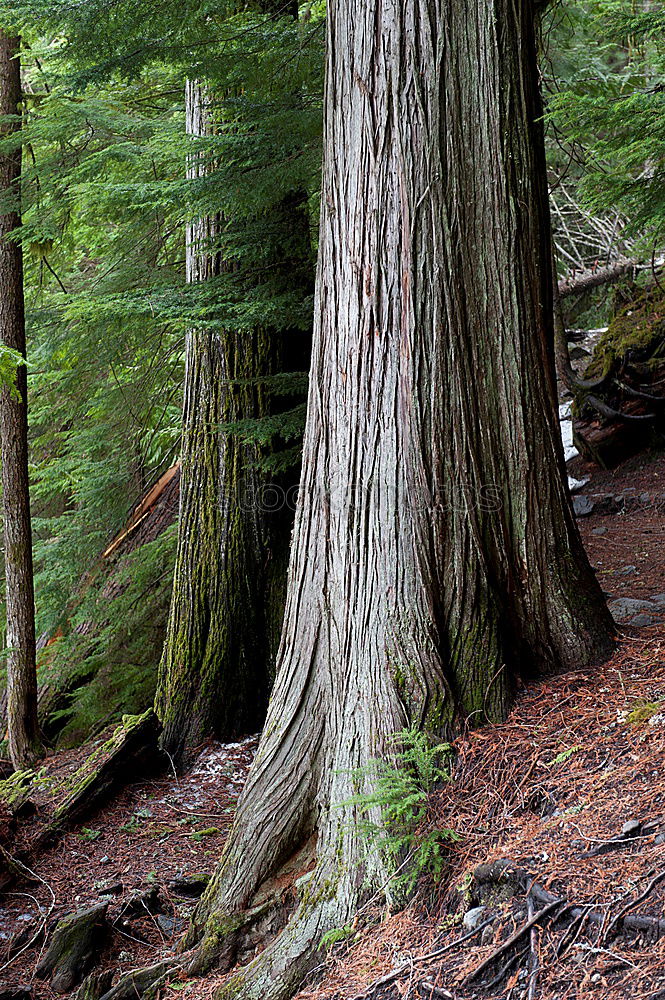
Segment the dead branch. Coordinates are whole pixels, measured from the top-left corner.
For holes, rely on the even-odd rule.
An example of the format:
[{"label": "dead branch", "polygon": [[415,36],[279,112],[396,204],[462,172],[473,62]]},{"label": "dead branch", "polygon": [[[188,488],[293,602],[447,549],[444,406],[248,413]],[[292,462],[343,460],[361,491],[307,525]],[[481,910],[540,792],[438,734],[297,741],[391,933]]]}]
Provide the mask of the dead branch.
[{"label": "dead branch", "polygon": [[582,293],[605,284],[617,282],[625,275],[638,266],[638,262],[634,260],[625,258],[621,258],[603,267],[591,268],[575,273],[570,277],[565,278],[558,282],[559,295],[563,298]]},{"label": "dead branch", "polygon": [[516,943],[536,924],[554,910],[564,905],[565,900],[556,899],[546,905],[529,919],[516,931],[497,949],[489,956],[474,970],[466,976],[463,982],[467,983],[476,977]]},{"label": "dead branch", "polygon": [[614,929],[630,910],[646,899],[657,885],[665,879],[665,869],[651,879],[644,891],[635,899],[628,902],[611,921],[602,939],[607,940]]}]

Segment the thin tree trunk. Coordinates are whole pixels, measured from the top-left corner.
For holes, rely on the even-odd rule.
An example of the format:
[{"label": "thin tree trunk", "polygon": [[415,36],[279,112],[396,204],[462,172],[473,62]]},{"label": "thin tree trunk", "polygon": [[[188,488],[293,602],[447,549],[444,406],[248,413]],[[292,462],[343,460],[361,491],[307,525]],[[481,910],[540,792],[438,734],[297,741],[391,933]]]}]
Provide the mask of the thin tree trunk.
[{"label": "thin tree trunk", "polygon": [[516,677],[592,664],[611,650],[611,621],[580,542],[570,507],[555,411],[549,221],[531,0],[402,0],[336,0],[329,7],[324,176],[315,333],[307,426],[278,672],[260,747],[219,869],[197,910],[187,944],[201,943],[191,970],[233,963],[243,947],[243,928],[262,910],[251,910],[283,863],[306,843],[315,844],[316,864],[297,884],[289,924],[261,954],[236,974],[217,997],[287,998],[321,954],[315,950],[323,932],[349,922],[360,903],[383,886],[389,872],[358,831],[353,773],[386,751],[390,736],[410,723],[450,736],[462,720],[500,719],[507,710]]},{"label": "thin tree trunk", "polygon": [[[156,710],[163,725],[162,746],[178,761],[210,734],[224,739],[259,729],[264,719],[281,628],[292,514],[282,495],[277,510],[270,510],[274,497],[269,478],[257,468],[260,449],[219,425],[268,416],[271,408],[264,380],[283,370],[288,332],[259,327],[248,332],[194,329],[187,336],[179,539],[170,618],[158,683]],[[189,228],[187,239],[187,281],[206,281],[222,273],[224,265],[219,247],[224,223],[220,216],[203,218]],[[190,134],[204,136],[214,127],[209,91],[198,81],[187,84],[187,127]],[[292,229],[284,236],[302,249],[309,246],[308,226],[303,204],[294,204],[286,215]],[[302,278],[302,261],[293,261],[286,253],[277,266],[285,275],[291,271],[296,282]],[[196,157],[190,167],[190,176],[202,176],[210,167]]]},{"label": "thin tree trunk", "polygon": [[[16,769],[31,764],[41,752],[37,719],[37,699],[34,594],[28,466],[27,372],[22,364],[17,370],[15,386],[0,389],[0,435],[2,451],[2,472],[7,631],[8,740],[10,757]],[[0,334],[3,344],[26,357],[23,285],[22,245],[7,237],[21,226],[20,199],[21,146],[15,152],[0,154],[0,196],[5,201],[0,214]],[[0,32],[0,115],[16,116],[19,112],[21,93],[19,39]],[[4,138],[21,128],[18,119],[0,126],[0,135]]]}]

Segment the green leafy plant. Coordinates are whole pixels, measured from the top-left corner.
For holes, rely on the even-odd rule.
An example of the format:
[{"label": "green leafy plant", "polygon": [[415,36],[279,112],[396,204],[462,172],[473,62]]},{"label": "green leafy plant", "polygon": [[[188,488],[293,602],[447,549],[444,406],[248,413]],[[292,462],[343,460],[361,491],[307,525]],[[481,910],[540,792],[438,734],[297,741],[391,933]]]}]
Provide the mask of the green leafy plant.
[{"label": "green leafy plant", "polygon": [[18,367],[26,364],[25,360],[20,353],[3,344],[0,344],[0,386],[10,388],[17,395],[15,387],[16,375]]},{"label": "green leafy plant", "polygon": [[323,935],[319,944],[319,949],[327,949],[332,947],[341,941],[353,936],[354,932],[353,925],[347,924],[341,927],[334,928]]},{"label": "green leafy plant", "polygon": [[98,839],[101,834],[101,830],[86,827],[82,827],[82,828],[79,834],[80,839],[89,842],[93,842]]},{"label": "green leafy plant", "polygon": [[577,745],[566,749],[567,750],[562,751],[551,761],[545,764],[546,767],[552,767],[558,765],[567,761],[577,752],[583,748]]},{"label": "green leafy plant", "polygon": [[436,879],[442,872],[447,846],[463,838],[451,829],[438,827],[431,813],[430,796],[437,786],[450,780],[451,745],[444,743],[433,743],[428,734],[413,727],[395,735],[391,742],[391,759],[374,759],[369,766],[353,773],[354,781],[370,789],[359,794],[344,805],[353,805],[359,814],[358,827],[374,847],[381,852],[393,874],[391,879],[392,889],[408,895],[422,875],[426,874]]}]

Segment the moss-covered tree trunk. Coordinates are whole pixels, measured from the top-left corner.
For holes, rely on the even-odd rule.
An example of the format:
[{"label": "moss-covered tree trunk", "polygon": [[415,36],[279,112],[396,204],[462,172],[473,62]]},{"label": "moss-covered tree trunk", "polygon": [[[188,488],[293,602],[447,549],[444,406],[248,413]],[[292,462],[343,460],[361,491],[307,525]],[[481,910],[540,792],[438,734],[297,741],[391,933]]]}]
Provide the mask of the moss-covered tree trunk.
[{"label": "moss-covered tree trunk", "polygon": [[316,947],[324,931],[348,923],[361,902],[382,888],[389,873],[355,826],[353,772],[384,752],[390,736],[410,723],[449,735],[462,720],[500,719],[507,709],[516,676],[589,665],[611,650],[611,623],[571,515],[555,409],[549,221],[531,0],[401,0],[335,0],[329,7],[325,142],[320,252],[310,397],[278,673],[260,746],[221,865],[197,910],[188,944],[200,943],[192,969],[232,963],[243,946],[242,930],[281,865],[306,843],[315,851],[315,866],[296,883],[297,898],[285,928],[217,994],[265,1000],[288,997],[319,957]]},{"label": "moss-covered tree trunk", "polygon": [[[196,328],[188,332],[184,400],[179,537],[170,617],[158,681],[155,709],[163,725],[162,746],[179,762],[208,735],[227,738],[259,729],[265,716],[281,623],[292,516],[283,489],[275,493],[269,476],[258,469],[259,447],[224,428],[224,424],[267,417],[271,411],[270,392],[266,386],[296,352],[289,341],[303,337],[295,331],[277,331],[266,325],[249,331]],[[187,239],[187,281],[204,282],[220,274],[226,266],[222,252],[224,219],[206,216],[189,227]],[[295,282],[303,281],[303,256],[308,269],[309,231],[302,198],[295,198],[275,211],[284,213],[284,251],[282,259],[271,262],[275,274],[292,275]],[[203,84],[191,80],[187,87],[187,129],[194,136],[206,136],[214,126],[210,93]],[[212,167],[197,156],[190,165],[190,175],[196,176]]]},{"label": "moss-covered tree trunk", "polygon": [[[33,762],[41,751],[37,717],[36,647],[28,457],[27,374],[25,365],[19,365],[13,386],[0,388],[0,432],[2,459],[5,589],[7,624],[7,714],[9,755],[17,769]],[[21,147],[0,154],[0,256],[0,339],[2,344],[26,358],[22,246],[14,237],[21,224],[20,203]],[[0,116],[14,116],[0,123],[0,138],[6,139],[20,129],[21,86],[19,54],[20,40],[0,31]]]}]

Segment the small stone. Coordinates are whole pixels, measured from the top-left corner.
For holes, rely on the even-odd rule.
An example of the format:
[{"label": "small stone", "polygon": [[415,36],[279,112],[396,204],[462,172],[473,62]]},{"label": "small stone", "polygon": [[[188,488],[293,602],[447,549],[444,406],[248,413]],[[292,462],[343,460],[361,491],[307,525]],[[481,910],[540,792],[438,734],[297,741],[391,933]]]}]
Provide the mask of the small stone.
[{"label": "small stone", "polygon": [[486,918],[489,912],[487,906],[478,906],[466,912],[463,919],[463,926],[469,930],[475,930]]},{"label": "small stone", "polygon": [[156,921],[159,927],[165,935],[169,937],[183,929],[185,925],[185,922],[177,918],[170,917],[165,915],[160,914],[156,917]]},{"label": "small stone", "polygon": [[607,527],[601,526],[602,527],[597,527],[593,529],[592,530],[592,534],[599,536],[606,534],[608,530]]},{"label": "small stone", "polygon": [[628,820],[622,826],[621,831],[622,835],[626,837],[635,836],[641,829],[642,825],[641,821],[635,820]]},{"label": "small stone", "polygon": [[637,571],[637,567],[634,565],[625,565],[619,572],[623,575],[631,575]]},{"label": "small stone", "polygon": [[111,863],[111,858],[105,855],[100,859],[99,863],[102,864],[107,864]]},{"label": "small stone", "polygon": [[647,492],[643,492],[640,496],[639,498],[641,503],[646,504],[650,502],[651,498],[649,493]]},{"label": "small stone", "polygon": [[582,495],[573,497],[573,509],[576,517],[589,516],[593,511],[595,506],[588,496]]},{"label": "small stone", "polygon": [[644,614],[639,614],[631,620],[630,624],[636,627],[647,627],[655,624],[656,620],[653,616]]},{"label": "small stone", "polygon": [[641,613],[647,614],[656,611],[657,607],[653,602],[630,598],[620,598],[610,602],[608,606],[615,622],[625,622],[637,615]]},{"label": "small stone", "polygon": [[595,973],[589,978],[591,978],[591,982],[595,984],[601,981],[601,976],[599,973]]},{"label": "small stone", "polygon": [[493,941],[494,937],[494,927],[490,924],[483,929],[480,940],[481,944],[485,946],[489,944]]},{"label": "small stone", "polygon": [[656,836],[654,842],[655,845],[659,845],[665,844],[665,833],[661,833]]}]

